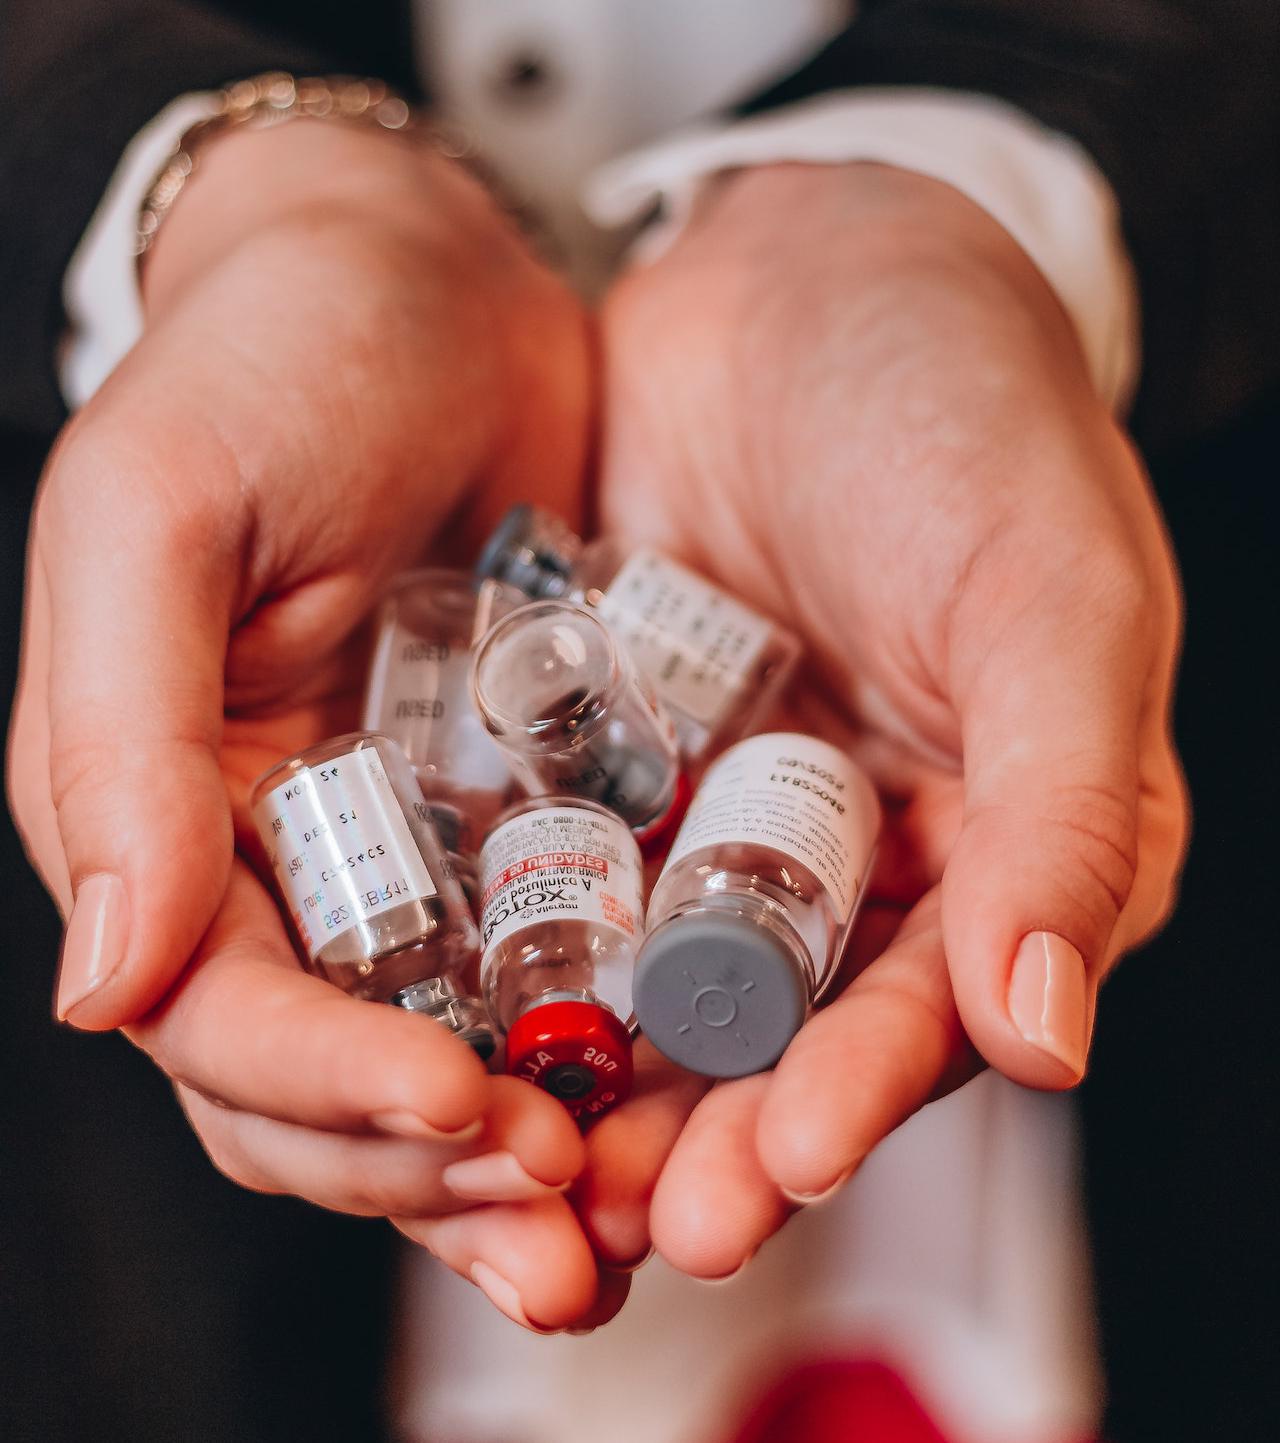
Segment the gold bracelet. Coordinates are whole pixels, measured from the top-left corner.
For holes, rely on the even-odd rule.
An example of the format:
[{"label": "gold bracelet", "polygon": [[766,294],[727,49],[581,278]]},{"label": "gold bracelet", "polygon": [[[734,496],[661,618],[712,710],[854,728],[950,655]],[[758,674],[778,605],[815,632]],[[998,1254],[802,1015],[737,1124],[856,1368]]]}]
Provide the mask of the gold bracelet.
[{"label": "gold bracelet", "polygon": [[[381,81],[338,76],[298,78],[283,72],[270,72],[231,84],[220,93],[218,111],[187,129],[153,181],[143,201],[136,226],[135,255],[141,260],[153,243],[161,225],[195,168],[199,151],[212,137],[242,124],[261,129],[301,117],[350,121],[394,132],[411,132],[423,128],[406,100]],[[467,159],[471,150],[465,138],[433,125],[426,130],[436,149],[454,159]]]}]

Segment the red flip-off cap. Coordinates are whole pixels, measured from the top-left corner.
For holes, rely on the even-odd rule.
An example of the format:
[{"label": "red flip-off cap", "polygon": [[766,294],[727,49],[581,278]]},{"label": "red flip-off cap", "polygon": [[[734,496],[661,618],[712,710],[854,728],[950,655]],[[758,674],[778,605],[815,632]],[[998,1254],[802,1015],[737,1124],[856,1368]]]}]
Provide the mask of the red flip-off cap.
[{"label": "red flip-off cap", "polygon": [[517,1019],[507,1035],[506,1072],[537,1085],[555,1096],[576,1118],[593,1119],[611,1110],[630,1094],[633,1078],[631,1039],[626,1026],[607,1008],[585,1001],[565,1000],[536,1006]]}]

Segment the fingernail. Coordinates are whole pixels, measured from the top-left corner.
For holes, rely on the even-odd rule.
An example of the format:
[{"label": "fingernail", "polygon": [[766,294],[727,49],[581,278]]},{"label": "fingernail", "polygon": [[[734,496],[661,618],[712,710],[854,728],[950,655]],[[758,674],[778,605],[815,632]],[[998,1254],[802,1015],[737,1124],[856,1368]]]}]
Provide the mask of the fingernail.
[{"label": "fingernail", "polygon": [[476,1119],[457,1130],[447,1130],[435,1126],[419,1115],[407,1109],[392,1109],[372,1113],[369,1120],[372,1126],[380,1131],[402,1137],[459,1143],[472,1140],[479,1135],[483,1127],[483,1119]]},{"label": "fingernail", "polygon": [[742,1260],[738,1266],[728,1273],[713,1277],[700,1277],[695,1280],[706,1285],[715,1286],[729,1283],[739,1276],[754,1257],[754,1252]]},{"label": "fingernail", "polygon": [[590,1335],[596,1331],[595,1326],[581,1328],[571,1327],[565,1330],[570,1336],[581,1337]]},{"label": "fingernail", "polygon": [[563,1330],[543,1327],[531,1322],[525,1312],[517,1289],[488,1264],[478,1260],[471,1264],[469,1274],[472,1280],[501,1312],[517,1324],[542,1334],[549,1335]]},{"label": "fingernail", "polygon": [[564,1192],[570,1186],[568,1181],[558,1186],[546,1184],[529,1174],[510,1151],[500,1150],[453,1162],[443,1169],[441,1176],[446,1187],[457,1196],[464,1199],[494,1202],[525,1200]]},{"label": "fingernail", "polygon": [[1081,954],[1070,942],[1050,932],[1040,931],[1025,936],[1015,956],[1008,992],[1008,1010],[1017,1029],[1028,1042],[1062,1062],[1078,1077],[1084,1073],[1088,1047],[1087,986],[1085,966]]},{"label": "fingernail", "polygon": [[827,1187],[817,1192],[807,1193],[796,1192],[780,1186],[783,1196],[794,1205],[809,1208],[823,1203],[834,1197],[850,1178],[855,1169],[849,1168],[838,1176],[836,1180]]},{"label": "fingernail", "polygon": [[610,1263],[606,1265],[609,1271],[622,1274],[632,1274],[638,1271],[654,1257],[655,1249],[651,1244],[648,1249],[636,1259],[627,1262],[617,1263]]},{"label": "fingernail", "polygon": [[128,933],[128,899],[122,880],[113,874],[100,873],[84,878],[76,892],[72,911],[63,942],[54,1014],[59,1021],[65,1020],[70,1012],[103,986],[124,958]]}]

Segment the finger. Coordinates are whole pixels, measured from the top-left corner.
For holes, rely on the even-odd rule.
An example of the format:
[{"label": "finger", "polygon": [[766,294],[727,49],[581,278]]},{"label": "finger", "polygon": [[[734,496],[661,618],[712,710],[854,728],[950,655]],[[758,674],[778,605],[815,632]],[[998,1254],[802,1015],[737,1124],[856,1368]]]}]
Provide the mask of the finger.
[{"label": "finger", "polygon": [[[238,572],[241,505],[234,461],[218,448],[171,436],[165,443],[135,416],[145,446],[112,421],[79,431],[55,455],[37,506],[33,560],[47,583],[51,667],[48,684],[49,785],[71,896],[59,899],[71,912],[63,948],[56,1007],[58,1016],[85,1028],[104,1029],[135,1017],[163,995],[208,925],[225,887],[232,849],[230,812],[217,758],[221,727],[222,669]],[[58,861],[46,855],[36,859],[44,876],[59,874]]]},{"label": "finger", "polygon": [[512,1076],[489,1078],[483,1131],[466,1158],[450,1163],[443,1179],[454,1196],[470,1201],[487,1202],[517,1201],[567,1189],[584,1165],[586,1149],[579,1127],[566,1109],[550,1095]]},{"label": "finger", "polygon": [[847,1180],[874,1146],[929,1099],[969,1077],[977,1064],[956,1015],[943,949],[939,900],[936,890],[915,909],[891,944],[842,995],[808,1021],[779,1062],[761,1103],[756,1136],[760,1164],[792,1202],[806,1205],[823,1199]]},{"label": "finger", "polygon": [[771,1079],[767,1073],[716,1085],[701,1101],[684,1128],[657,1183],[653,1197],[651,1223],[655,1248],[672,1266],[696,1278],[712,1280],[731,1276],[749,1260],[761,1243],[780,1227],[790,1210],[779,1189],[760,1164],[756,1143],[757,1117]]},{"label": "finger", "polygon": [[245,866],[237,861],[223,906],[182,981],[162,1004],[126,1032],[171,1077],[243,1111],[334,1132],[373,1130],[422,1138],[479,1134],[488,1097],[486,1070],[471,1050],[439,1024],[391,1006],[355,1000],[299,968],[274,905]]},{"label": "finger", "polygon": [[710,1082],[674,1067],[642,1038],[634,1049],[635,1081],[629,1100],[591,1128],[586,1144],[586,1165],[569,1196],[595,1252],[605,1265],[633,1268],[651,1251],[649,1215],[654,1186],[681,1130]]},{"label": "finger", "polygon": [[28,857],[66,918],[71,890],[49,785],[49,725],[48,698],[50,627],[47,581],[34,553],[28,558],[20,663],[7,749],[6,779],[12,815]]},{"label": "finger", "polygon": [[[362,1216],[420,1216],[454,1211],[478,1205],[471,1189],[456,1187],[451,1178],[451,1170],[496,1157],[515,1160],[522,1117],[519,1108],[505,1108],[505,1116],[487,1115],[484,1138],[469,1144],[324,1132],[217,1105],[188,1087],[178,1086],[182,1106],[215,1165],[226,1177],[252,1190],[295,1195],[329,1209]],[[568,1187],[568,1174],[553,1183],[541,1181],[528,1171],[511,1169],[502,1176],[502,1189],[509,1201],[520,1201],[552,1196]],[[523,1088],[539,1102],[535,1088]],[[564,1115],[551,1098],[544,1099]]]},{"label": "finger", "polygon": [[448,1217],[429,1219],[392,1219],[404,1235],[428,1249],[451,1269],[474,1282],[507,1317],[534,1332],[560,1331],[585,1317],[595,1304],[600,1286],[592,1253],[569,1206],[561,1197],[530,1202],[493,1204]]},{"label": "finger", "polygon": [[[965,776],[965,820],[943,878],[943,925],[947,957],[959,1012],[972,1040],[989,1062],[1017,1082],[1046,1089],[1071,1086],[1085,1069],[1094,997],[1119,916],[1128,900],[1136,872],[1140,727],[1155,647],[1151,601],[1138,568],[1098,543],[1098,555],[1038,580],[1025,576],[1025,560],[1003,556],[988,566],[961,607],[956,648],[962,657],[977,653],[976,665],[959,662],[955,690],[962,733]],[[975,609],[983,615],[981,643],[973,631]]]}]

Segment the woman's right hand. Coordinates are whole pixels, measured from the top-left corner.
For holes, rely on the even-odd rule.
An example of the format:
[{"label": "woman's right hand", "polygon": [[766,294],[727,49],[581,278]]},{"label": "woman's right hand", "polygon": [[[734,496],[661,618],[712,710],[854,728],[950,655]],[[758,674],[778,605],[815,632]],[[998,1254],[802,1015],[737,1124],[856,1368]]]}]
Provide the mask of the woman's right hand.
[{"label": "woman's right hand", "polygon": [[465,1045],[411,1014],[357,1002],[300,970],[274,901],[235,848],[253,849],[245,802],[251,780],[275,760],[355,725],[362,668],[357,633],[386,580],[430,546],[462,556],[509,501],[531,494],[572,516],[578,499],[591,403],[585,320],[569,293],[531,256],[481,187],[451,162],[402,136],[312,121],[229,133],[210,143],[147,259],[144,336],[61,437],[42,480],[30,543],[23,656],[8,768],[13,809],[30,854],[68,922],[57,995],[57,1016],[85,1030],[121,1028],[165,1070],[216,1165],[249,1187],[296,1194],[347,1212],[389,1214],[522,1321],[557,1328],[600,1308],[592,1254],[559,1191],[582,1166],[582,1143],[566,1112],[534,1088],[487,1076]]}]

